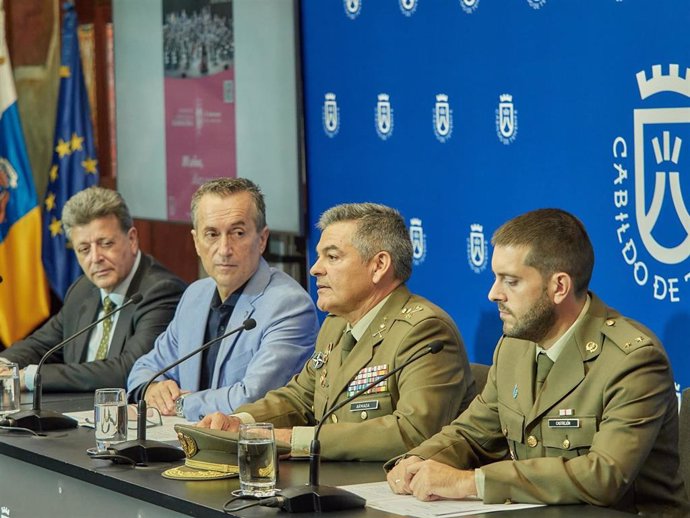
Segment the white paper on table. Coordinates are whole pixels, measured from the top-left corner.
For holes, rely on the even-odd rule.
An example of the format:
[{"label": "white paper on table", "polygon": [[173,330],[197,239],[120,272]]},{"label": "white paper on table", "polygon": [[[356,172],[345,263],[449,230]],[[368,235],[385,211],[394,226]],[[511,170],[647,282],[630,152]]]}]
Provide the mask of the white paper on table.
[{"label": "white paper on table", "polygon": [[[146,436],[147,440],[152,440],[166,442],[174,441],[177,442],[177,434],[174,429],[174,424],[193,424],[181,417],[171,416],[162,416],[162,425],[152,426],[146,428]],[[80,426],[94,428],[94,414],[93,410],[85,410],[87,411],[69,412],[63,414],[77,420]],[[137,440],[137,430],[132,428],[132,423],[129,423],[128,428],[127,440]]]},{"label": "white paper on table", "polygon": [[342,486],[341,488],[356,494],[366,499],[366,506],[394,514],[425,518],[443,518],[483,513],[522,509],[541,506],[543,504],[485,504],[480,500],[476,499],[458,500],[443,500],[428,502],[423,502],[410,495],[399,495],[392,493],[387,482],[370,483]]}]

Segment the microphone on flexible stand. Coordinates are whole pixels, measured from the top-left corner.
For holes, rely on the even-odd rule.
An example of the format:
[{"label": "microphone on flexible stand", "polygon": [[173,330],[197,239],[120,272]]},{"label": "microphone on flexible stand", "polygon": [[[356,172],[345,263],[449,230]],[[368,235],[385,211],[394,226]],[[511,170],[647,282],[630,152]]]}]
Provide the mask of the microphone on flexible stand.
[{"label": "microphone on flexible stand", "polygon": [[326,412],[316,427],[313,440],[310,445],[309,485],[301,486],[283,489],[279,495],[261,500],[258,504],[269,507],[278,507],[287,512],[327,512],[364,507],[366,503],[365,499],[348,491],[335,487],[324,486],[319,484],[320,459],[320,442],[318,438],[322,426],[332,414],[383,381],[397,373],[410,364],[429,354],[435,354],[442,350],[444,346],[441,341],[434,341],[417,354],[413,356],[399,366],[368,384]]},{"label": "microphone on flexible stand", "polygon": [[[252,317],[244,321],[242,325],[226,333],[207,342],[198,348],[159,371],[147,381],[140,393],[140,398],[137,404],[137,439],[109,446],[108,450],[114,453],[112,460],[117,463],[123,456],[136,465],[146,465],[150,462],[166,462],[178,460],[184,458],[184,453],[180,448],[162,442],[146,440],[146,421],[147,405],[144,397],[150,385],[161,375],[193,356],[203,351],[215,343],[243,330],[250,330],[256,327],[256,322]],[[91,458],[108,458],[108,454],[100,456],[94,456]]]},{"label": "microphone on flexible stand", "polygon": [[95,327],[95,326],[131,304],[138,304],[143,298],[141,294],[136,293],[127,301],[53,347],[44,354],[37,366],[34,381],[33,406],[31,410],[21,411],[9,414],[0,423],[4,426],[26,428],[38,432],[74,428],[78,426],[78,421],[55,411],[41,409],[42,393],[41,369],[47,359],[54,353],[79,336]]}]

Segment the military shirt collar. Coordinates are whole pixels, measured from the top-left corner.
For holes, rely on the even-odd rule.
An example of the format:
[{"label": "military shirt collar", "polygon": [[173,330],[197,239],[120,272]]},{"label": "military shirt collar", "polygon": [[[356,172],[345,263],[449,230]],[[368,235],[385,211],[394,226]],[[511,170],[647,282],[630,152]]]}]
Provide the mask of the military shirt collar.
[{"label": "military shirt collar", "polygon": [[391,294],[389,294],[370,310],[352,327],[349,322],[346,327],[345,332],[350,331],[357,342],[362,338],[368,328],[379,312],[391,296]]},{"label": "military shirt collar", "polygon": [[575,329],[583,319],[589,308],[591,299],[590,295],[587,294],[586,302],[576,320],[560,338],[547,350],[544,349],[537,343],[535,354],[535,360],[539,353],[543,352],[555,363],[573,334]]}]

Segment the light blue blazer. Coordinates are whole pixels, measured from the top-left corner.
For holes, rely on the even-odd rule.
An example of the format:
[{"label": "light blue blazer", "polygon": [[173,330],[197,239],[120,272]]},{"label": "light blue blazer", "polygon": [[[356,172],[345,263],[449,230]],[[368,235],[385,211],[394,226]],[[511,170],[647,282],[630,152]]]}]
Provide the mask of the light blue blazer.
[{"label": "light blue blazer", "polygon": [[[318,326],[316,310],[311,299],[304,289],[288,275],[271,267],[262,258],[257,270],[246,286],[235,307],[226,329],[230,330],[241,326],[245,319],[252,317],[257,323],[256,328],[232,335],[222,341],[214,369],[210,390],[199,390],[202,354],[195,355],[156,380],[172,379],[185,391],[192,391],[184,400],[184,413],[187,420],[196,421],[215,410],[230,414],[239,406],[262,397],[269,390],[283,386],[295,373],[299,372],[313,352]],[[131,370],[127,384],[129,393],[136,391],[157,372],[203,344],[209,310],[216,286],[213,279],[205,278],[190,285],[184,292],[173,319],[167,328],[156,340],[153,350],[138,359]]]}]

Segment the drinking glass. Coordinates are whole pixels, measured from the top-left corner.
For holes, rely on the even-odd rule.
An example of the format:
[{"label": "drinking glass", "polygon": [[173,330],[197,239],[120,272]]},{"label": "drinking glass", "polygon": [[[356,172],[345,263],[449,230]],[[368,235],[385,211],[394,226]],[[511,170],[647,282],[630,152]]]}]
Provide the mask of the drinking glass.
[{"label": "drinking glass", "polygon": [[103,388],[96,390],[94,402],[94,417],[96,444],[99,451],[105,450],[112,445],[127,440],[127,407],[126,394],[124,388]]},{"label": "drinking glass", "polygon": [[240,489],[243,495],[262,498],[273,496],[275,492],[277,459],[273,425],[269,423],[240,424],[238,447],[238,461],[239,467]]},{"label": "drinking glass", "polygon": [[21,397],[20,389],[19,366],[15,363],[8,363],[2,362],[0,365],[0,414],[5,414],[11,412],[15,412],[20,409]]}]

